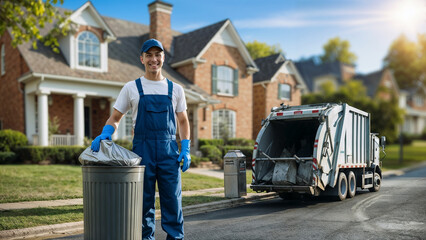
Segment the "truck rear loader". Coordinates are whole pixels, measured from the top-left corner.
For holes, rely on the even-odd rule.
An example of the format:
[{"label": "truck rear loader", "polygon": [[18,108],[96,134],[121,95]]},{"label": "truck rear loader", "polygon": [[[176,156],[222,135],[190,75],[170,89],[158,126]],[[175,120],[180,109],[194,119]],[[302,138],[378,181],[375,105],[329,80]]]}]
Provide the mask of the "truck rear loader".
[{"label": "truck rear loader", "polygon": [[[376,133],[371,133],[371,123],[370,114],[346,104],[325,103],[321,104],[294,106],[281,105],[280,107],[273,107],[268,117],[262,121],[262,127],[256,139],[253,153],[252,166],[253,173],[251,187],[256,192],[276,192],[283,198],[291,198],[299,194],[307,194],[317,196],[321,194],[335,196],[340,200],[355,196],[357,188],[368,189],[373,192],[379,191],[382,179],[379,138]],[[384,152],[385,137],[381,137],[381,144]]]}]

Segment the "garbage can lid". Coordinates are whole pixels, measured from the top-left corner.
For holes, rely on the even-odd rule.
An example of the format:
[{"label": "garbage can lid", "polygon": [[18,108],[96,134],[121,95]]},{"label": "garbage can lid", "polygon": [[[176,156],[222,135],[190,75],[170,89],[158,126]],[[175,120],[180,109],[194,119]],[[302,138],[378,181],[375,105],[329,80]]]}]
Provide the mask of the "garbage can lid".
[{"label": "garbage can lid", "polygon": [[225,158],[245,158],[246,156],[239,150],[231,150],[229,151],[228,151],[224,157]]}]

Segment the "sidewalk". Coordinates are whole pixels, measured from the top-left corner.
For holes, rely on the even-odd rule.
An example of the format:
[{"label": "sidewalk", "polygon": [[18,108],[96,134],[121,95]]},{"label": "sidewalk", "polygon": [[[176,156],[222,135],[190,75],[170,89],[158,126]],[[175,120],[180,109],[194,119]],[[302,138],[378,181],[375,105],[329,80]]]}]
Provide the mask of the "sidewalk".
[{"label": "sidewalk", "polygon": [[[29,239],[39,237],[41,237],[36,239],[43,239],[42,236],[50,237],[52,235],[66,235],[83,232],[83,221],[78,222],[59,224],[21,229],[17,229],[0,231],[0,239]],[[245,204],[265,199],[275,198],[278,194],[274,193],[248,193],[247,195],[240,198],[229,199],[213,202],[188,206],[183,208],[184,216],[208,212],[221,209],[239,206]],[[58,200],[10,203],[0,204],[0,211],[19,209],[44,207],[48,207],[72,205],[82,205],[84,201],[80,198],[78,199]],[[200,174],[223,179],[224,175],[223,170],[200,168],[193,168],[188,170],[189,173]],[[182,196],[189,196],[212,193],[210,196],[220,196],[224,197],[224,193],[217,193],[224,190],[224,187],[218,188],[206,189],[191,191],[183,191]],[[398,170],[394,170],[383,172],[383,178],[402,175],[407,172],[426,166],[426,161],[418,165]],[[156,210],[156,216],[160,216],[160,211]]]}]

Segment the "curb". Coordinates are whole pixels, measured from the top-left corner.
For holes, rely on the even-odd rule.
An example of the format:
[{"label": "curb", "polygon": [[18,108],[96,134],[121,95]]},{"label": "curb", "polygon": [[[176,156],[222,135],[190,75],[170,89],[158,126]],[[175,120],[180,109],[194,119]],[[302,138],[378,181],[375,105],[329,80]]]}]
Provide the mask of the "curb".
[{"label": "curb", "polygon": [[[84,225],[83,220],[79,222],[75,222],[42,226],[20,229],[14,229],[10,230],[0,231],[0,239],[8,240],[19,239],[26,239],[46,236],[55,235],[69,235],[75,233],[84,231]],[[261,194],[250,194],[247,196],[239,198],[224,200],[201,204],[188,206],[183,208],[184,216],[187,216],[201,213],[205,213],[217,210],[233,207],[239,206],[261,200],[274,198],[278,195],[275,193],[263,193]],[[161,216],[160,210],[156,210],[156,216]]]},{"label": "curb", "polygon": [[399,176],[403,175],[407,173],[415,170],[422,167],[426,167],[426,161],[423,161],[422,163],[412,166],[397,170],[389,170],[382,173],[382,178],[387,178],[392,177]]}]

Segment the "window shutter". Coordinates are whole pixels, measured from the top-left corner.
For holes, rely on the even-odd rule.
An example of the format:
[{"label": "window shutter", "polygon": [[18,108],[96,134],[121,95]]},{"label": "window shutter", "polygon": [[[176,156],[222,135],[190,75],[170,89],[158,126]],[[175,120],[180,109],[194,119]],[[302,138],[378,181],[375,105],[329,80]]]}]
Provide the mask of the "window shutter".
[{"label": "window shutter", "polygon": [[233,94],[234,96],[238,96],[238,84],[239,78],[238,69],[234,69],[233,85]]},{"label": "window shutter", "polygon": [[217,94],[217,66],[213,64],[212,67],[212,94]]}]

